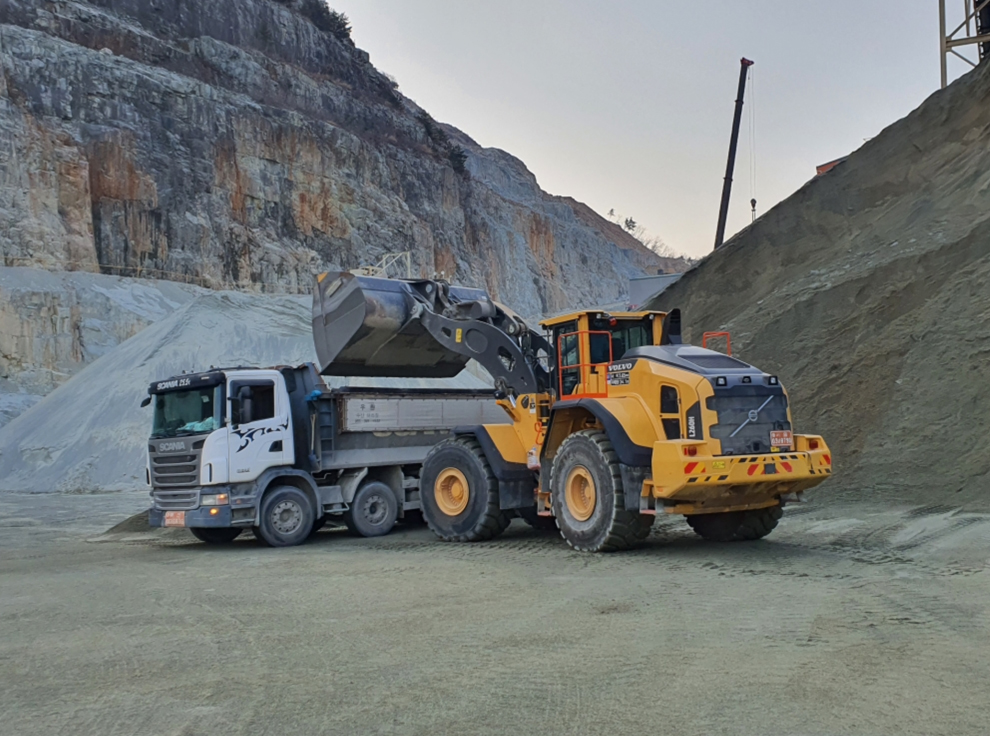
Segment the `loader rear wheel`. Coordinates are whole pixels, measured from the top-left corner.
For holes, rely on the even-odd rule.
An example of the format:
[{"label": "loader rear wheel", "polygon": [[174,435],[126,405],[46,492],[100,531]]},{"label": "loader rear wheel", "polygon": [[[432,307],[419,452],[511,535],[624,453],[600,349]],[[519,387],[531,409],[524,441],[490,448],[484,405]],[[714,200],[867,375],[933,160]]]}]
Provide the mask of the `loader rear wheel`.
[{"label": "loader rear wheel", "polygon": [[599,552],[619,551],[636,546],[649,534],[652,518],[643,519],[637,511],[626,511],[619,461],[611,443],[602,430],[590,429],[572,434],[561,444],[553,461],[550,474],[550,491],[555,518],[562,537],[575,549],[582,551]]},{"label": "loader rear wheel", "polygon": [[469,542],[494,539],[503,532],[511,520],[509,514],[500,509],[498,482],[485,455],[478,442],[473,437],[459,436],[437,444],[424,461],[421,474],[420,495],[423,517],[432,531],[444,541]]},{"label": "loader rear wheel", "polygon": [[724,542],[737,541],[753,541],[763,538],[773,531],[783,514],[780,505],[767,508],[747,511],[694,515],[686,517],[688,523],[697,534],[708,541]]},{"label": "loader rear wheel", "polygon": [[242,528],[207,528],[193,527],[189,531],[199,540],[208,544],[217,545],[228,544],[232,542],[240,535],[243,530]]}]

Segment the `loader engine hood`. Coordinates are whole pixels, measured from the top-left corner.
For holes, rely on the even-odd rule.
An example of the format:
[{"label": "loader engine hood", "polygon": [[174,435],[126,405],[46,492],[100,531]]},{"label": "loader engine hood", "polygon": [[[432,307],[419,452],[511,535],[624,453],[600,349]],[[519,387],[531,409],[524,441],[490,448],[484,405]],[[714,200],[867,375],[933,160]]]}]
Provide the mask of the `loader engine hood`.
[{"label": "loader engine hood", "polygon": [[314,341],[321,373],[326,375],[418,378],[450,378],[461,372],[470,358],[446,349],[424,329],[419,317],[425,310],[441,314],[456,309],[458,305],[473,304],[479,309],[492,302],[483,290],[452,286],[440,281],[426,280],[399,280],[357,275],[347,272],[328,272],[318,277],[314,295],[312,319]]},{"label": "loader engine hood", "polygon": [[772,451],[772,433],[792,430],[786,393],[776,378],[738,359],[713,351],[689,345],[644,346],[627,352],[623,356],[624,361],[636,358],[656,361],[704,376],[710,384],[714,394],[706,399],[706,408],[714,412],[719,420],[709,428],[710,437],[721,442],[721,455],[738,455],[766,453]]}]

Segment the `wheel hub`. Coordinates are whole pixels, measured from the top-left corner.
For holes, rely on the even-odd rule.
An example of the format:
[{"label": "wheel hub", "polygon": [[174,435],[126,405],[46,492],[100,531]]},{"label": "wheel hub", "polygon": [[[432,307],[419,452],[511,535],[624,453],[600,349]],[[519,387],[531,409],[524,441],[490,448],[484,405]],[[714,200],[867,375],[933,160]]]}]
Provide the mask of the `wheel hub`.
[{"label": "wheel hub", "polygon": [[366,498],[362,506],[362,513],[365,519],[372,525],[379,525],[383,523],[388,513],[388,507],[384,498],[377,494],[373,494]]},{"label": "wheel hub", "polygon": [[302,522],[303,516],[303,511],[299,504],[293,501],[286,500],[278,503],[273,509],[271,513],[272,526],[281,534],[290,534],[296,531]]},{"label": "wheel hub", "polygon": [[569,513],[578,521],[587,521],[592,515],[595,509],[597,497],[594,480],[589,470],[583,466],[575,466],[568,475],[565,484],[565,500]]},{"label": "wheel hub", "polygon": [[464,474],[456,468],[446,468],[438,475],[434,488],[435,500],[440,510],[447,516],[459,516],[467,507],[470,496],[468,483]]}]

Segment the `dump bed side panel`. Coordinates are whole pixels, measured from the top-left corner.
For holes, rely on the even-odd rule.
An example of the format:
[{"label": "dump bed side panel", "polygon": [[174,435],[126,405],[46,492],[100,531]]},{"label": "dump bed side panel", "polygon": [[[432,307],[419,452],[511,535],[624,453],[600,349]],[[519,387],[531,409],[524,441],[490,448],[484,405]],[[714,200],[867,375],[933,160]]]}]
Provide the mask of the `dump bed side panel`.
[{"label": "dump bed side panel", "polygon": [[463,424],[507,423],[510,419],[496,403],[490,391],[441,390],[419,389],[406,391],[395,389],[374,390],[349,388],[324,392],[310,402],[310,420],[319,440],[314,445],[316,472],[368,466],[408,465],[421,463],[432,446],[447,438],[452,428]]},{"label": "dump bed side panel", "polygon": [[418,396],[344,396],[340,398],[341,418],[340,432],[448,430],[458,425],[474,425],[507,422],[508,418],[489,393],[482,397],[439,395],[434,398]]}]

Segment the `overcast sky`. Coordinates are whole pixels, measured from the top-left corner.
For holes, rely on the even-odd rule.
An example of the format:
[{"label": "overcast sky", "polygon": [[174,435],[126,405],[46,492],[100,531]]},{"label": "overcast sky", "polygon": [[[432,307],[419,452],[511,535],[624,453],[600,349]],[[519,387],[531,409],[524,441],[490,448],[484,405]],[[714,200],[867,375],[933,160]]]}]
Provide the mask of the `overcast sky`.
[{"label": "overcast sky", "polygon": [[[484,146],[503,148],[523,160],[548,192],[579,198],[604,215],[611,209],[636,220],[675,249],[697,257],[712,249],[741,56],[755,60],[740,143],[728,232],[733,233],[750,221],[749,198],[756,196],[760,213],[789,195],[815,174],[815,166],[846,154],[919,105],[939,84],[937,0],[832,0],[828,2],[766,0],[690,2],[665,0],[331,0],[331,6],[351,17],[355,43],[370,53],[373,64],[396,77],[402,92],[428,110],[436,119],[455,125]],[[755,186],[753,190],[751,133],[755,131]],[[954,76],[964,71],[962,62],[952,65]]]}]

